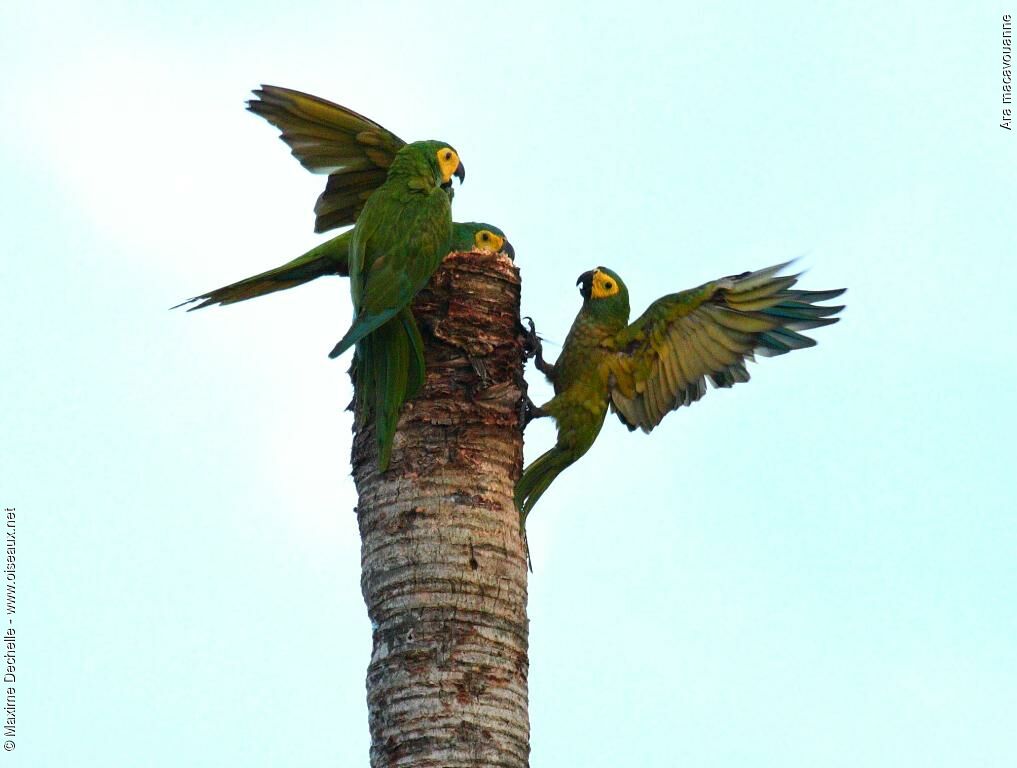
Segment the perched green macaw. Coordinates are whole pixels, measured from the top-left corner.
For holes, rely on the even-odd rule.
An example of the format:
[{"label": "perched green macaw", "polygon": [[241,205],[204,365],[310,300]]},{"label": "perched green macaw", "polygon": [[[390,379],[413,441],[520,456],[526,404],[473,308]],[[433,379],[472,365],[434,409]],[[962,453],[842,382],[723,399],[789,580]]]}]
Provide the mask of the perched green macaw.
[{"label": "perched green macaw", "polygon": [[373,412],[380,470],[387,469],[400,406],[424,384],[423,342],[408,305],[449,252],[452,237],[451,182],[453,175],[463,182],[466,174],[457,152],[444,141],[419,141],[408,144],[375,122],[351,110],[315,96],[276,86],[263,85],[247,108],[277,127],[296,158],[310,171],[330,175],[315,207],[317,232],[356,223],[345,246],[327,243],[311,260],[345,247],[354,313],[352,326],[329,355],[335,357],[356,344],[357,417]]},{"label": "perched green macaw", "polygon": [[[325,275],[349,276],[348,256],[353,230],[349,230],[319,245],[286,264],[190,299],[177,306],[201,301],[188,312],[215,304],[224,305],[242,301],[300,285]],[[501,230],[490,224],[475,222],[462,223],[454,222],[452,228],[452,235],[449,250],[463,252],[473,251],[491,253],[503,252],[514,259],[514,249]]]},{"label": "perched green macaw", "polygon": [[349,246],[349,273],[355,320],[329,356],[335,358],[356,344],[357,415],[373,412],[378,452],[378,466],[382,472],[388,467],[399,411],[404,401],[417,393],[424,383],[423,343],[408,304],[425,285],[448,253],[452,234],[450,200],[443,187],[454,175],[463,180],[466,172],[456,151],[444,141],[415,141],[396,152],[385,182],[368,197],[357,219]]},{"label": "perched green macaw", "polygon": [[713,281],[697,288],[665,296],[656,301],[631,325],[628,290],[617,274],[602,266],[581,275],[577,282],[584,300],[556,362],[550,366],[541,357],[539,340],[531,329],[531,343],[537,366],[553,384],[555,396],[540,408],[533,409],[533,415],[554,417],[558,433],[556,445],[527,466],[515,488],[515,500],[523,531],[527,515],[557,476],[589,450],[600,431],[609,407],[629,429],[650,432],[669,412],[698,400],[705,394],[707,377],[715,387],[728,387],[750,379],[744,362],[756,355],[773,356],[816,345],[814,340],[797,332],[830,324],[843,306],[823,306],[816,303],[840,296],[845,289],[822,291],[791,290],[800,275],[780,275],[788,263]]}]

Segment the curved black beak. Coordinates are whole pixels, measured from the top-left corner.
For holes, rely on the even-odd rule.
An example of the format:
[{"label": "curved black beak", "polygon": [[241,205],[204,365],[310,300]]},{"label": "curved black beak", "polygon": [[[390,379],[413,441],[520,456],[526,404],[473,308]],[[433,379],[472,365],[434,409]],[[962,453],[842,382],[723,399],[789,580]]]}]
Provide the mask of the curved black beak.
[{"label": "curved black beak", "polygon": [[503,242],[502,251],[507,254],[510,260],[514,261],[515,257],[515,252],[513,247],[509,241],[506,238]]},{"label": "curved black beak", "polygon": [[584,300],[588,300],[590,298],[592,289],[592,282],[594,274],[594,270],[590,270],[580,275],[576,283],[580,288],[581,295],[583,296]]},{"label": "curved black beak", "polygon": [[460,161],[453,175],[459,179],[461,185],[465,180],[465,168],[462,162]]}]

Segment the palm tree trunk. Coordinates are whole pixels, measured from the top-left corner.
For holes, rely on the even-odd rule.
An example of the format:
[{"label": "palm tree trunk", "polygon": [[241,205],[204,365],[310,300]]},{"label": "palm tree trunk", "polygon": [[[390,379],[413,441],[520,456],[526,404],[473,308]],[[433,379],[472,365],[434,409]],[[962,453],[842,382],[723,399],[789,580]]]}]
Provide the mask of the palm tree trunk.
[{"label": "palm tree trunk", "polygon": [[373,651],[367,674],[371,768],[398,766],[527,766],[529,750],[528,697],[527,571],[512,491],[523,461],[519,409],[523,357],[519,321],[519,273],[507,257],[475,253],[451,254],[412,306],[425,340],[427,379],[423,393],[403,407],[389,471],[378,474],[372,425],[356,425],[352,456],[353,473],[359,495],[357,512],[362,542],[362,589],[373,629]]}]

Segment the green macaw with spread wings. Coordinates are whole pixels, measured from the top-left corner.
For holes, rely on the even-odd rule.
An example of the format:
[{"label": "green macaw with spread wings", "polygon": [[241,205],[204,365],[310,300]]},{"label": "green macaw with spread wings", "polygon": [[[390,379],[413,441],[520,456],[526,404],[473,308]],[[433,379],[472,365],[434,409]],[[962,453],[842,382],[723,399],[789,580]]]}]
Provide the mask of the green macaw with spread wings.
[{"label": "green macaw with spread wings", "polygon": [[[373,121],[346,108],[315,96],[277,86],[263,85],[248,103],[249,110],[262,117],[280,130],[281,136],[304,167],[316,173],[329,173],[329,180],[316,205],[316,231],[320,232],[354,223],[370,195],[384,182],[395,155],[407,144]],[[177,306],[200,302],[188,311],[216,304],[230,304],[296,286],[325,275],[349,276],[349,253],[354,231],[347,230],[283,265],[190,299]],[[489,223],[453,223],[450,251],[504,252],[514,259],[514,250],[501,230]],[[443,185],[451,202],[453,191],[450,183]]]},{"label": "green macaw with spread wings", "polygon": [[380,471],[387,469],[401,405],[422,387],[424,379],[423,343],[409,305],[449,252],[453,232],[450,205],[452,176],[465,180],[465,170],[457,152],[448,142],[432,140],[406,143],[380,125],[347,108],[298,91],[263,85],[247,107],[277,127],[296,158],[309,170],[330,175],[315,207],[317,232],[355,223],[348,245],[348,268],[354,312],[353,324],[329,355],[336,358],[355,344],[357,413],[373,414]]},{"label": "green macaw with spread wings", "polygon": [[553,384],[555,396],[543,406],[532,409],[532,416],[553,416],[558,432],[556,445],[527,466],[515,488],[515,501],[524,531],[526,517],[556,477],[590,449],[601,429],[609,407],[629,429],[650,432],[670,412],[699,400],[706,393],[706,378],[719,388],[750,380],[745,361],[757,355],[773,356],[816,345],[814,340],[797,332],[834,323],[842,307],[817,304],[840,296],[845,290],[809,291],[792,289],[800,275],[780,275],[787,264],[719,279],[696,288],[659,298],[631,325],[628,291],[618,274],[602,266],[581,275],[577,282],[584,300],[556,362],[552,366],[543,360],[538,339],[531,329],[531,343],[537,366]]},{"label": "green macaw with spread wings", "polygon": [[452,176],[465,180],[465,169],[455,149],[448,142],[432,140],[407,143],[375,122],[343,106],[301,92],[264,84],[248,103],[248,108],[275,126],[300,163],[313,172],[329,174],[328,182],[315,207],[317,233],[355,223],[345,247],[354,313],[353,324],[329,355],[335,358],[355,344],[356,401],[358,417],[373,414],[380,471],[388,468],[400,407],[424,385],[423,343],[409,305],[449,252],[453,233],[450,204]]}]

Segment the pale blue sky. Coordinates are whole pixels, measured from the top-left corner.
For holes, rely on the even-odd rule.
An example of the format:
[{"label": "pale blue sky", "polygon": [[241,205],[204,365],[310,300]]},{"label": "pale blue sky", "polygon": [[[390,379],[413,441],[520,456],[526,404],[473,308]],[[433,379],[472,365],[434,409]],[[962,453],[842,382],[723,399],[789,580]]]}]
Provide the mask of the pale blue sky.
[{"label": "pale blue sky", "polygon": [[[609,421],[594,449],[556,482],[530,518],[536,572],[530,580],[532,766],[1017,766],[1017,523],[1013,509],[1015,404],[1012,299],[1017,251],[1014,135],[1001,129],[1002,12],[994,3],[805,3],[706,11],[698,4],[427,4],[179,2],[163,6],[123,2],[38,2],[2,11],[0,115],[1,349],[0,503],[19,509],[18,746],[0,764],[34,767],[368,765],[364,682],[371,635],[359,589],[359,552],[349,468],[348,362],[325,357],[350,320],[347,285],[332,279],[244,305],[186,315],[170,304],[289,259],[316,243],[311,208],[324,180],[306,173],[242,102],[261,81],[302,89],[351,106],[408,139],[441,137],[456,145],[469,171],[453,214],[502,226],[515,246],[524,281],[523,312],[535,316],[552,357],[580,303],[575,276],[602,263],[626,278],[636,314],[660,294],[804,254],[805,288],[849,287],[843,323],[816,331],[819,347],[751,367],[753,380],[672,415],[649,437]],[[551,445],[553,426],[536,422],[526,436],[530,459]]]}]

